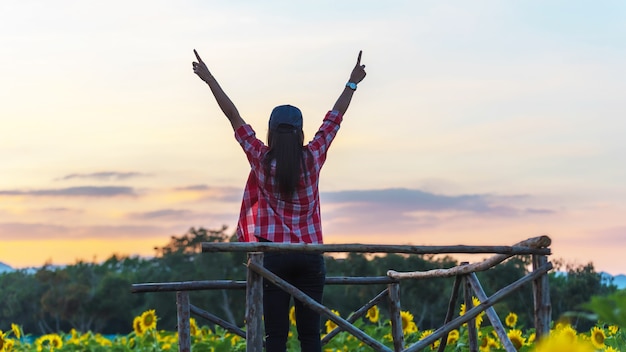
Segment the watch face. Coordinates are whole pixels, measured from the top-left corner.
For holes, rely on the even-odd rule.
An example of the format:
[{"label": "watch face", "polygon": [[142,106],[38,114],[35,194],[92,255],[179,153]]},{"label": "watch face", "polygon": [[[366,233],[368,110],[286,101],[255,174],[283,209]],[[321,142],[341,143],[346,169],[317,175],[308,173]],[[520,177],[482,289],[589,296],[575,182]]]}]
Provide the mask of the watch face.
[{"label": "watch face", "polygon": [[357,87],[356,83],[354,83],[350,82],[346,84],[346,86],[353,90],[356,90],[357,88]]}]

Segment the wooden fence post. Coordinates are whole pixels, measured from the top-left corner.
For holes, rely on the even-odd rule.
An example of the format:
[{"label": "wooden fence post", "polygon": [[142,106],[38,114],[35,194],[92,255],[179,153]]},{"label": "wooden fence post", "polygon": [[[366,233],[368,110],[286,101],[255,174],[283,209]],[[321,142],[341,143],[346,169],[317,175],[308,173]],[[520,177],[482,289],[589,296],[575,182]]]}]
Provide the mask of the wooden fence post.
[{"label": "wooden fence post", "polygon": [[[533,281],[534,310],[534,314],[536,334],[536,339],[539,340],[540,338],[548,335],[550,330],[550,325],[552,317],[552,310],[550,298],[549,282],[547,273],[542,275]],[[543,255],[532,255],[533,271],[547,264],[547,256]]]},{"label": "wooden fence post", "polygon": [[[455,279],[452,290],[445,319],[443,324],[445,325],[451,321],[455,311],[456,304],[458,297],[458,292],[461,284],[463,280],[461,276],[456,276]],[[449,333],[446,332],[442,338],[440,344],[438,348],[438,352],[443,352],[445,349],[447,344],[447,340]],[[468,263],[466,261],[460,264],[463,265]]]},{"label": "wooden fence post", "polygon": [[404,350],[404,335],[402,325],[401,313],[400,294],[400,287],[399,283],[393,283],[388,285],[389,295],[389,304],[390,312],[391,330],[394,347],[394,351],[397,352]]},{"label": "wooden fence post", "polygon": [[189,293],[185,291],[176,291],[177,311],[177,320],[179,340],[179,352],[190,352],[191,348],[190,329],[190,310]]},{"label": "wooden fence post", "polygon": [[[493,306],[486,309],[485,312],[491,323],[502,345],[507,352],[517,352],[515,347],[510,340],[503,325],[502,324]],[[481,302],[487,301],[488,297],[484,291],[478,280],[476,273],[472,273],[467,276],[467,278],[472,287],[474,292]]]},{"label": "wooden fence post", "polygon": [[[263,277],[252,270],[248,268],[247,273],[246,302],[245,318],[246,322],[246,352],[263,352],[263,335],[264,335],[262,323],[263,315]],[[253,263],[263,267],[263,252],[248,253],[248,264]]]},{"label": "wooden fence post", "polygon": [[[477,330],[476,327],[476,319],[472,318],[467,322],[467,326],[469,345],[469,352],[478,352]],[[467,275],[463,275],[464,290],[465,312],[466,314],[472,307],[473,309],[472,290]]]}]

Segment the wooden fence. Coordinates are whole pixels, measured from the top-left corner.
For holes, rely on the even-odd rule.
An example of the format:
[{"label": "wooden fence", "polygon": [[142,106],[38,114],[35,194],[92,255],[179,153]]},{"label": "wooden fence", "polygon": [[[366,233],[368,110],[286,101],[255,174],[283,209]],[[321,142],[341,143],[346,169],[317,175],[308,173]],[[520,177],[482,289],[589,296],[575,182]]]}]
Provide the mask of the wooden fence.
[{"label": "wooden fence", "polygon": [[[546,257],[551,254],[550,248],[551,240],[546,236],[540,236],[517,243],[512,246],[423,246],[344,244],[327,244],[323,245],[307,244],[259,243],[202,243],[202,252],[248,252],[247,281],[219,280],[133,284],[131,289],[133,293],[175,291],[178,317],[179,351],[190,352],[190,312],[221,326],[228,331],[246,339],[247,351],[261,352],[263,348],[262,305],[262,283],[265,278],[337,325],[335,329],[323,337],[322,344],[326,343],[341,331],[347,331],[375,351],[392,351],[385,345],[369,336],[352,324],[366,314],[367,310],[386,298],[389,300],[391,328],[394,352],[409,352],[420,351],[440,339],[439,352],[445,349],[448,333],[468,322],[470,352],[478,351],[477,333],[474,320],[483,310],[490,321],[506,352],[516,351],[494,309],[493,305],[525,284],[532,283],[534,302],[534,321],[537,339],[549,332],[551,317],[551,307],[547,274],[553,267]],[[326,285],[347,284],[387,284],[386,288],[346,319],[336,316],[330,309],[315,301],[299,290],[263,267],[263,252],[287,252],[346,253],[456,254],[494,254],[481,262],[473,263],[465,262],[458,266],[421,272],[397,272],[390,270],[382,277],[326,277]],[[400,284],[402,280],[419,280],[440,277],[456,277],[443,325],[428,336],[405,349],[401,320]],[[246,289],[245,330],[193,305],[189,301],[188,291],[213,289]],[[515,255],[532,255],[532,269],[528,274],[487,297],[475,273],[486,270]],[[465,314],[452,319],[456,302],[462,287],[466,308]],[[472,307],[472,295],[476,296],[481,303]]]}]

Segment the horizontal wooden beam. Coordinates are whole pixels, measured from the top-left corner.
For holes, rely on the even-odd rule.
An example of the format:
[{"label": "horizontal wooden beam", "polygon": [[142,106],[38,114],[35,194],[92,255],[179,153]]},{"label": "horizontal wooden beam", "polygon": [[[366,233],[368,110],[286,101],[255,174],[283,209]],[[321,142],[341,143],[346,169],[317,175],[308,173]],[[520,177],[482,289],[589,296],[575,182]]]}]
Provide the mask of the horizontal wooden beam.
[{"label": "horizontal wooden beam", "polygon": [[534,254],[547,255],[552,254],[550,248],[535,248],[520,246],[470,246],[464,245],[440,246],[385,245],[379,244],[317,244],[287,243],[247,242],[204,242],[202,245],[202,252],[304,252],[327,253],[388,253],[411,254],[459,254],[463,253],[476,254],[486,253],[519,255],[530,254]]},{"label": "horizontal wooden beam", "polygon": [[[246,281],[222,280],[202,280],[200,281],[168,282],[154,283],[146,283],[132,284],[131,289],[131,293],[160,292],[186,291],[205,290],[230,289],[246,289]],[[400,281],[386,276],[380,276],[378,277],[326,277],[325,285],[385,285]]]},{"label": "horizontal wooden beam", "polygon": [[131,289],[131,293],[156,292],[187,291],[220,289],[246,289],[246,281],[222,280],[204,280],[202,281],[167,282],[155,283],[146,283],[132,284]]},{"label": "horizontal wooden beam", "polygon": [[196,306],[190,304],[190,312],[196,315],[208,320],[212,323],[220,326],[226,330],[241,337],[245,339],[246,335],[245,331],[241,329],[235,325],[216,316]]}]

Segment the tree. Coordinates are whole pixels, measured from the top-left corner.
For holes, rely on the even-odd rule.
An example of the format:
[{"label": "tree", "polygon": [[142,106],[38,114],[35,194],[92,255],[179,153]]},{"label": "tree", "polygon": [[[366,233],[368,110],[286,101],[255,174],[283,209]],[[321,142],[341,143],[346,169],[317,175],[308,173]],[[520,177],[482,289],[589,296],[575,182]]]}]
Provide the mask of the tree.
[{"label": "tree", "polygon": [[15,323],[23,327],[25,331],[41,332],[38,324],[41,317],[41,306],[39,298],[42,294],[42,287],[33,275],[23,270],[19,270],[12,272],[4,273],[0,275],[0,330],[6,331],[10,329],[10,324]]},{"label": "tree", "polygon": [[[581,331],[588,330],[596,323],[585,319],[579,319],[579,315],[575,314],[566,314],[576,310],[578,311],[583,310],[589,313],[589,310],[584,309],[584,304],[590,301],[593,296],[605,296],[615,292],[617,288],[613,285],[605,285],[600,274],[595,271],[592,262],[582,266],[565,265],[565,272],[558,270],[550,274],[550,292],[552,304],[553,317],[557,318],[572,319],[571,324]],[[557,262],[557,269],[561,268],[562,264]]]},{"label": "tree", "polygon": [[[197,280],[246,280],[246,253],[201,253],[200,243],[234,241],[234,235],[226,235],[226,226],[216,230],[198,229],[192,228],[180,236],[173,236],[164,246],[155,248],[156,257],[148,258],[113,255],[102,263],[89,263],[81,262],[61,268],[46,265],[33,274],[26,271],[18,271],[0,274],[0,330],[7,331],[12,323],[18,323],[28,332],[41,334],[73,328],[80,330],[114,334],[125,334],[132,330],[132,318],[149,309],[155,309],[159,317],[159,329],[176,330],[175,294],[170,292],[132,294],[130,288],[133,283]],[[329,255],[325,256],[327,276],[385,276],[388,270],[405,271],[423,271],[454,266],[458,263],[450,257],[399,254],[377,255],[350,253],[344,259]],[[557,261],[557,269],[549,274],[550,291],[554,318],[565,316],[567,312],[583,309],[580,305],[589,301],[592,296],[604,296],[616,291],[616,287],[603,282],[601,275],[595,272],[592,263],[585,266],[567,266],[564,274]],[[454,278],[438,278],[419,280],[403,280],[400,285],[401,309],[412,312],[420,330],[440,327],[446,314]],[[191,303],[239,326],[244,324],[245,290],[211,290],[190,292]],[[324,303],[344,316],[356,310],[384,289],[386,285],[334,285],[325,287]],[[476,273],[484,290],[489,295],[527,274],[530,257],[514,257],[486,271]],[[520,325],[532,326],[533,299],[529,284],[498,303],[494,308],[503,318],[509,311],[518,314]],[[588,329],[589,321],[574,320],[574,324],[579,330]],[[380,307],[383,315],[388,314],[384,302]]]}]

